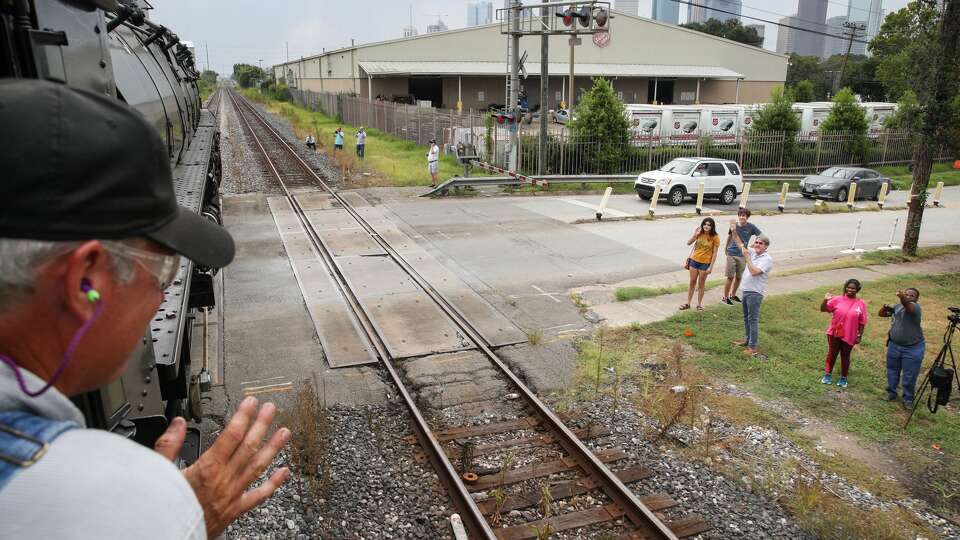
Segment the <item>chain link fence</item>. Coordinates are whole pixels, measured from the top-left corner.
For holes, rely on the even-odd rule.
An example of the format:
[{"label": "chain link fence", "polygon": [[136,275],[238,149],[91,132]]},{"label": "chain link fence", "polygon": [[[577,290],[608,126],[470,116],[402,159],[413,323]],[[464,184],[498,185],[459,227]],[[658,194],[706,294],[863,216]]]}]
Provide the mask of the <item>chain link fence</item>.
[{"label": "chain link fence", "polygon": [[[637,133],[626,143],[616,143],[604,138],[577,137],[560,124],[550,123],[546,142],[546,161],[544,174],[555,175],[600,174],[634,174],[658,168],[675,158],[696,156],[735,160],[747,174],[813,174],[831,166],[892,165],[910,163],[914,145],[913,135],[907,130],[885,130],[865,135],[841,132],[804,134],[748,131],[738,134],[720,131]],[[530,115],[517,124],[497,124],[487,111],[459,111],[365,99],[351,95],[290,89],[294,102],[352,125],[372,128],[399,138],[426,145],[430,139],[436,139],[443,149],[462,143],[472,144],[481,160],[503,168],[509,168],[508,152],[511,130],[519,131],[520,146],[516,171],[522,174],[538,174],[539,138],[538,118]],[[942,145],[934,154],[934,161],[940,162],[953,160],[947,147]]]}]

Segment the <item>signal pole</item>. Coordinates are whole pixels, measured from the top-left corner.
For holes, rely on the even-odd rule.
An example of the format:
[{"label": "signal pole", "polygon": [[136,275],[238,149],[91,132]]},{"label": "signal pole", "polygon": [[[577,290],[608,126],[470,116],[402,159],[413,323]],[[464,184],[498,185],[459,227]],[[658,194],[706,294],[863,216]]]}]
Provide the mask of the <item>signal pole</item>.
[{"label": "signal pole", "polygon": [[[546,157],[548,124],[547,111],[548,113],[549,87],[549,62],[548,57],[549,37],[546,18],[551,16],[549,8],[541,7],[541,22],[542,26],[541,43],[540,91],[539,145],[538,146],[538,159],[537,174],[541,176],[546,174]],[[550,0],[543,0],[544,4]]]},{"label": "signal pole", "polygon": [[510,5],[509,13],[510,41],[509,59],[510,67],[510,77],[509,102],[506,107],[508,112],[513,114],[514,121],[509,126],[508,168],[515,171],[519,163],[517,152],[519,147],[519,123],[521,119],[518,103],[519,79],[519,60],[520,22],[522,5],[520,0],[513,0]]}]

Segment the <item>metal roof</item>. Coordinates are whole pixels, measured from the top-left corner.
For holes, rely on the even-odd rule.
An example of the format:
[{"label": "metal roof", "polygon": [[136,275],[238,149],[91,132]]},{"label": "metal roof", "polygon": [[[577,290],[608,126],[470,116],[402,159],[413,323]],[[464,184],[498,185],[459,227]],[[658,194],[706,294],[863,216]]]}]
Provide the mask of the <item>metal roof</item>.
[{"label": "metal roof", "polygon": [[[507,72],[506,62],[432,61],[360,61],[359,66],[370,76],[407,76],[414,75],[453,76],[457,75],[480,76],[504,76]],[[743,78],[743,75],[727,68],[711,66],[587,63],[578,63],[575,67],[575,74],[582,76],[683,78],[725,78],[732,79]],[[569,63],[549,63],[549,74],[559,76],[569,74]],[[538,62],[531,62],[525,65],[529,75],[538,75],[540,66]]]}]

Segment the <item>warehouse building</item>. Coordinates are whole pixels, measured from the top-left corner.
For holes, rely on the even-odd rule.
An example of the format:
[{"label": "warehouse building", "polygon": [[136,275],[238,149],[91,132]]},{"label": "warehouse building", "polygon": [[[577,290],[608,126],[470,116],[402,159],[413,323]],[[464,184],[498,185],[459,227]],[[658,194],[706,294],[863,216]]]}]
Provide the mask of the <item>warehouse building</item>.
[{"label": "warehouse building", "polygon": [[[773,88],[784,84],[787,68],[787,56],[650,19],[615,12],[606,47],[595,46],[590,35],[581,36],[581,45],[575,47],[575,87],[578,94],[589,88],[593,77],[602,76],[610,80],[621,99],[628,103],[696,104],[751,103],[768,101]],[[367,44],[360,44],[296,60],[273,67],[276,80],[285,80],[289,86],[314,91],[353,93],[365,97],[403,98],[429,101],[433,107],[475,109],[505,103],[506,41],[499,23]],[[567,97],[570,48],[567,35],[550,37],[549,108],[554,108]],[[540,37],[525,37],[520,39],[520,50],[529,53],[525,65],[528,77],[520,82],[527,92],[530,107],[539,103]]]}]

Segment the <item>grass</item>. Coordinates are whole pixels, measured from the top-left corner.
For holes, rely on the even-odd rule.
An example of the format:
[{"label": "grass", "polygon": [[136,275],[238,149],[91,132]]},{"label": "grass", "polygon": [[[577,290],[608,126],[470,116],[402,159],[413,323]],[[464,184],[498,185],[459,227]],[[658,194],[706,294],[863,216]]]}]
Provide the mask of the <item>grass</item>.
[{"label": "grass", "polygon": [[[934,189],[938,181],[943,181],[945,186],[949,186],[960,185],[960,170],[956,170],[952,168],[952,163],[934,163],[929,186],[930,190]],[[897,166],[895,167],[879,167],[875,169],[883,175],[890,177],[896,189],[909,189],[912,183],[912,174],[908,171],[906,166]]]},{"label": "grass", "polygon": [[[272,100],[255,90],[244,90],[244,95],[267,106],[270,111],[287,119],[301,141],[310,133],[315,135],[318,151],[327,154],[341,171],[343,178],[350,180],[360,176],[361,184],[365,186],[428,186],[432,180],[427,169],[426,155],[429,147],[397,138],[372,128],[366,128],[367,135],[364,161],[356,158],[354,135],[358,127],[342,122],[318,112],[309,110],[292,103]],[[442,181],[456,175],[463,175],[463,170],[454,157],[441,153],[438,179]],[[340,126],[344,132],[344,151],[333,152],[334,131]]]},{"label": "grass", "polygon": [[[866,253],[859,257],[844,258],[827,263],[792,269],[777,273],[778,276],[786,276],[848,268],[860,268],[868,266],[912,262],[917,262],[953,254],[960,253],[960,245],[947,245],[945,246],[923,247],[918,249],[918,255],[914,257],[909,256],[898,250],[888,251],[875,251]],[[688,286],[685,282],[669,287],[650,288],[642,287],[622,287],[616,289],[615,294],[617,301],[626,301],[677,293],[686,291]],[[706,281],[706,290],[722,285],[724,279]]]},{"label": "grass", "polygon": [[[718,469],[733,481],[749,478],[752,490],[778,501],[790,510],[805,530],[821,538],[911,539],[937,536],[911,512],[894,504],[882,509],[869,509],[836,497],[833,490],[819,479],[839,475],[848,482],[885,500],[900,500],[907,496],[905,487],[885,474],[840,453],[824,453],[816,450],[816,441],[798,432],[798,424],[748,397],[713,390],[731,378],[754,390],[760,385],[775,386],[770,378],[755,377],[748,367],[713,369],[715,353],[703,354],[660,329],[637,325],[630,328],[602,329],[589,339],[580,343],[578,366],[565,398],[583,402],[603,398],[612,399],[612,409],[629,401],[658,423],[647,436],[660,439],[671,425],[686,425],[697,428],[700,435],[677,450]],[[791,459],[786,461],[740,452],[742,438],[714,436],[711,427],[718,417],[738,427],[761,426],[778,430],[795,443],[806,456],[817,463],[820,478],[812,477],[808,468]],[[949,483],[959,469],[952,467],[941,471],[936,481],[927,482],[928,492],[947,500],[957,493],[957,487]],[[919,475],[944,461],[931,459],[921,448],[913,446],[903,461]],[[897,415],[896,409],[870,396],[883,414]],[[932,293],[942,285],[934,279],[920,285]],[[693,337],[708,335],[686,318],[680,324],[697,329]],[[710,334],[711,341],[727,343],[734,334],[719,336]],[[816,361],[809,377],[793,377],[804,380],[818,376]],[[832,406],[827,409],[841,413],[851,405]],[[826,393],[816,382],[808,393]],[[620,390],[627,380],[634,383],[629,393]],[[736,358],[735,363],[743,367],[751,362]],[[687,390],[680,392],[673,390],[679,384]],[[785,315],[791,311],[775,310]]]},{"label": "grass", "polygon": [[[902,426],[908,415],[898,405],[880,400],[885,386],[885,339],[890,321],[874,315],[882,303],[895,301],[894,291],[911,286],[918,287],[922,291],[923,325],[928,345],[925,363],[921,374],[925,373],[939,349],[948,306],[960,304],[960,274],[901,276],[867,283],[861,295],[868,305],[870,317],[863,341],[854,351],[850,373],[850,387],[843,391],[819,384],[825,352],[824,330],[830,318],[817,309],[825,291],[839,292],[840,284],[800,293],[771,297],[764,301],[761,323],[760,348],[770,359],[762,361],[744,359],[729,342],[742,336],[742,322],[720,306],[709,306],[705,313],[684,313],[645,327],[645,331],[667,336],[682,336],[685,329],[693,330],[686,342],[705,353],[697,359],[697,365],[710,375],[739,383],[763,399],[787,399],[806,413],[817,416],[859,437],[894,447],[908,448],[909,459],[903,462],[907,470],[925,471],[923,457],[943,459],[954,465],[960,457],[960,416],[952,406],[933,415],[920,407],[907,429]],[[939,482],[942,495],[938,502],[954,513],[960,509],[960,485],[956,479],[960,466],[951,465],[936,482],[924,478],[932,499],[938,500],[933,484]]]}]

